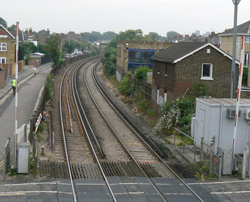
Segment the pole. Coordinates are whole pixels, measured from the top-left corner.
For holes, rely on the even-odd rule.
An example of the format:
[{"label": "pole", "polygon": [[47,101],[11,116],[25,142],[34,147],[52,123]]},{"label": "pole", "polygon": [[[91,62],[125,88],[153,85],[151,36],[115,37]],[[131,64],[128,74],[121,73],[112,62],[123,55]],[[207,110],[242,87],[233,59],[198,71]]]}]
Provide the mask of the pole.
[{"label": "pole", "polygon": [[240,2],[240,0],[233,0],[234,6],[234,25],[233,42],[233,58],[232,63],[231,80],[231,87],[230,96],[231,100],[233,98],[235,82],[235,67],[236,51],[236,42],[237,26],[237,12],[238,8],[237,7]]},{"label": "pole", "polygon": [[238,118],[239,106],[240,102],[240,98],[242,82],[243,69],[244,59],[244,37],[241,37],[241,53],[240,64],[239,77],[238,81],[237,98],[236,105],[235,118],[234,133],[233,140],[232,157],[232,165],[233,173],[235,170],[235,144],[237,132]]},{"label": "pole", "polygon": [[18,52],[19,38],[19,22],[17,22],[16,25],[16,73],[15,71],[16,79],[16,87],[15,104],[15,130],[14,145],[15,143],[14,148],[14,164],[16,168],[16,153],[17,139],[18,135],[17,131],[18,125],[18,56],[19,50]]}]

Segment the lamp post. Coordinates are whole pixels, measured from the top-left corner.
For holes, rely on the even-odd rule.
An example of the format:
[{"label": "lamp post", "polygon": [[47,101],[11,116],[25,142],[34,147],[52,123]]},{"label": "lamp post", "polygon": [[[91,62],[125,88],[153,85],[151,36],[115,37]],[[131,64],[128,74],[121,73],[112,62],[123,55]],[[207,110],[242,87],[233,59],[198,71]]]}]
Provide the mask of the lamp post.
[{"label": "lamp post", "polygon": [[233,98],[235,82],[235,66],[236,50],[236,42],[237,26],[237,12],[238,8],[237,8],[239,3],[240,3],[241,0],[232,0],[232,1],[234,5],[234,25],[233,42],[233,57],[232,64],[231,81],[231,87],[230,96],[231,100]]}]

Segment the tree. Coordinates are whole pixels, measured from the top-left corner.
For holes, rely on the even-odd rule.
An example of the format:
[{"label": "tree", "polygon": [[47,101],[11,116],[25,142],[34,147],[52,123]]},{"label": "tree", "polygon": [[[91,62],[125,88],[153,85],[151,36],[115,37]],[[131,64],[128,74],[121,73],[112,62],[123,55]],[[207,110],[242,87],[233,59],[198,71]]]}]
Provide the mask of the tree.
[{"label": "tree", "polygon": [[171,31],[167,32],[167,39],[170,40],[175,39],[173,38],[177,38],[181,35],[180,34],[174,31]]},{"label": "tree", "polygon": [[103,39],[106,40],[110,40],[114,39],[117,35],[116,33],[109,31],[108,32],[104,32],[103,35]]},{"label": "tree", "polygon": [[125,40],[138,41],[145,41],[147,40],[143,37],[143,33],[141,29],[136,29],[138,30],[127,30],[124,32],[120,32],[119,35],[116,36],[116,40],[119,41]]},{"label": "tree", "polygon": [[40,34],[46,34],[47,32],[47,31],[43,29],[44,30],[41,30],[37,33]]},{"label": "tree", "polygon": [[55,66],[59,65],[60,61],[60,54],[61,56],[60,47],[59,49],[60,45],[59,36],[57,35],[52,35],[49,40],[47,44],[46,44],[44,48],[45,50],[46,51],[47,51],[51,58],[53,62],[54,66]]},{"label": "tree", "polygon": [[2,24],[6,29],[7,27],[7,23],[4,19],[0,17],[0,24]]},{"label": "tree", "polygon": [[16,28],[16,25],[15,24],[11,25],[9,28],[8,26],[8,31],[11,32],[15,32]]},{"label": "tree", "polygon": [[148,36],[149,36],[150,40],[150,41],[155,42],[160,41],[162,37],[157,33],[155,32],[150,32]]}]

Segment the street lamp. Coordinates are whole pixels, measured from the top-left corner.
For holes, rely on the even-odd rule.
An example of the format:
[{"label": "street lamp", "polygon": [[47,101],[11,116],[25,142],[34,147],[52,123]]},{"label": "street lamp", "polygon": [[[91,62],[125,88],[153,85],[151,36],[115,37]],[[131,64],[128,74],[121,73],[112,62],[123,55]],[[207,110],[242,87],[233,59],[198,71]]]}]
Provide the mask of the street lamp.
[{"label": "street lamp", "polygon": [[235,78],[235,66],[236,50],[236,41],[237,25],[237,9],[238,11],[237,7],[241,0],[232,0],[232,1],[234,5],[234,25],[233,42],[233,57],[232,64],[231,81],[231,86],[230,97],[232,100],[234,92]]}]

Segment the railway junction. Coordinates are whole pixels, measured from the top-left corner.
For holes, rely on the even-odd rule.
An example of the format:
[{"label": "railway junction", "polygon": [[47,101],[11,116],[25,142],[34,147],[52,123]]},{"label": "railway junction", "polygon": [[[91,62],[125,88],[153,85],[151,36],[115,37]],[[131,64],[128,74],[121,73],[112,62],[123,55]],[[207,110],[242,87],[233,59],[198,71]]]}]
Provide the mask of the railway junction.
[{"label": "railway junction", "polygon": [[[8,176],[0,184],[0,201],[7,201],[133,201],[248,201],[250,184],[248,180],[242,181],[237,180],[208,182],[193,180],[196,170],[185,164],[168,161],[167,155],[163,153],[149,140],[145,137],[140,129],[130,125],[129,118],[118,105],[114,95],[109,97],[112,92],[107,91],[108,87],[103,85],[100,62],[99,58],[86,58],[70,65],[61,70],[54,79],[55,88],[53,105],[54,135],[51,149],[49,144],[43,148],[44,156],[40,159],[36,177],[32,175],[18,175],[14,178]],[[35,77],[29,78],[22,84],[28,86],[38,81],[39,72]],[[3,101],[6,110],[11,106]],[[10,102],[14,97],[5,98]],[[22,94],[23,86],[20,90],[20,96]]]}]

